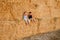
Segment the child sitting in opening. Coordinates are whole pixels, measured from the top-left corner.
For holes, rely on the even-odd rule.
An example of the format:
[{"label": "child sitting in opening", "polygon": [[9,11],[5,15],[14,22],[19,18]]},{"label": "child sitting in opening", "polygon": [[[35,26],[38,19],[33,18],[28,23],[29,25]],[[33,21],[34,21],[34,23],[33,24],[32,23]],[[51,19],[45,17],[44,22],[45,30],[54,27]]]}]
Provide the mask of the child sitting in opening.
[{"label": "child sitting in opening", "polygon": [[26,24],[30,23],[28,21],[28,17],[25,11],[23,14],[23,18]]},{"label": "child sitting in opening", "polygon": [[32,15],[30,11],[28,15],[29,22],[29,24],[31,20],[32,22]]}]

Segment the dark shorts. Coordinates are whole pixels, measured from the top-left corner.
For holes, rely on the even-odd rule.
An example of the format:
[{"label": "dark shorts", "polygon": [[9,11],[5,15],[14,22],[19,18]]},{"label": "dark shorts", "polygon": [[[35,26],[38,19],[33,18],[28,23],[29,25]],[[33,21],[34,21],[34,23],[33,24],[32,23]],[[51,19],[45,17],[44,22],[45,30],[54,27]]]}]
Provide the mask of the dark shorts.
[{"label": "dark shorts", "polygon": [[32,19],[32,15],[31,15],[27,17],[30,19]]}]

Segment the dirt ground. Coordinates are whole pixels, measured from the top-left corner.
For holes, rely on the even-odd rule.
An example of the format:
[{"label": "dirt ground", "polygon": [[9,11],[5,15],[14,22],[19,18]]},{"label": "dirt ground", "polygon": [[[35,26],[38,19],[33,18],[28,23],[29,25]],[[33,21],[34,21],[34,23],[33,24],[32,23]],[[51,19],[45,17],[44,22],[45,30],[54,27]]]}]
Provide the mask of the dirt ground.
[{"label": "dirt ground", "polygon": [[16,40],[60,40],[60,30],[56,30],[58,31],[47,32],[47,33],[38,34],[31,36],[20,39],[19,38]]},{"label": "dirt ground", "polygon": [[[14,38],[22,38],[27,37],[32,35],[36,35],[36,34],[48,32],[55,31],[60,29],[60,0],[0,0],[0,40],[17,40]],[[22,17],[24,16],[22,16],[25,11],[28,12],[32,12],[33,17],[34,21],[34,22],[29,23],[31,24],[26,25],[25,22]],[[28,13],[27,12],[27,14],[28,14]]]}]

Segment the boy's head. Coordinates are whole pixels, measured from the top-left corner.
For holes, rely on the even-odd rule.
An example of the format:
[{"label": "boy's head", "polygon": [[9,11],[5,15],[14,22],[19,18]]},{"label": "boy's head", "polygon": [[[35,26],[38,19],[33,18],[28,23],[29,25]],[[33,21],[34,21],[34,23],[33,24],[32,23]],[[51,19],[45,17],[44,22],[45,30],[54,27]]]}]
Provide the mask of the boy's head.
[{"label": "boy's head", "polygon": [[33,12],[29,12],[29,14],[31,13]]},{"label": "boy's head", "polygon": [[30,16],[32,12],[29,12],[29,14]]}]

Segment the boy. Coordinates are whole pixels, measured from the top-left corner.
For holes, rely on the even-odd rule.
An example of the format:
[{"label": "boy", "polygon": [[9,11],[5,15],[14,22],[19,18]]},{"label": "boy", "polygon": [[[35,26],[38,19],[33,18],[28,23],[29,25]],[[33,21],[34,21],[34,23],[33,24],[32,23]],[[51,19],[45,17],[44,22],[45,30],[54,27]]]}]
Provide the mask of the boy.
[{"label": "boy", "polygon": [[32,15],[30,11],[28,15],[29,22],[29,24],[31,20],[32,22]]}]

